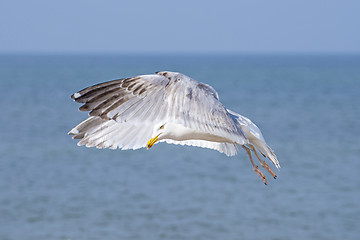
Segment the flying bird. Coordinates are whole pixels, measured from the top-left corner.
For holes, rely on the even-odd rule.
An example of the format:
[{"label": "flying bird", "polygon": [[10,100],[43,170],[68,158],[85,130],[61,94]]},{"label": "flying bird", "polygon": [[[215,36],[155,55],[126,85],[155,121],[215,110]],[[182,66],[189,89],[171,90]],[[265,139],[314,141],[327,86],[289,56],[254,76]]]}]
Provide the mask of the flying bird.
[{"label": "flying bird", "polygon": [[218,93],[209,85],[197,81],[181,73],[165,71],[161,71],[154,74],[138,76],[110,81],[91,86],[73,94],[71,98],[77,102],[83,104],[78,110],[83,111],[89,111],[89,117],[72,129],[68,134],[73,135],[73,139],[79,139],[78,146],[117,149],[138,149],[143,147],[150,148],[156,143],[161,142],[214,149],[229,156],[236,155],[239,146],[245,150],[250,160],[252,169],[266,185],[267,183],[265,176],[254,162],[252,156],[252,152],[263,168],[276,179],[276,175],[260,157],[258,153],[269,160],[279,169],[280,165],[274,152],[266,143],[261,131],[251,120],[224,107],[219,100]]}]

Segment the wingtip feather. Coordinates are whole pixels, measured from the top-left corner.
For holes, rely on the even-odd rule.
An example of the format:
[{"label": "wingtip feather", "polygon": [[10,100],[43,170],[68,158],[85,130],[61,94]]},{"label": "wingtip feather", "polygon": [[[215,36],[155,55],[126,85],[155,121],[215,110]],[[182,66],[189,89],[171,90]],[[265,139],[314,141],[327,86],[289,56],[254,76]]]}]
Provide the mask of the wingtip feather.
[{"label": "wingtip feather", "polygon": [[80,97],[81,97],[81,94],[78,92],[75,93],[71,95],[71,99],[75,100]]}]

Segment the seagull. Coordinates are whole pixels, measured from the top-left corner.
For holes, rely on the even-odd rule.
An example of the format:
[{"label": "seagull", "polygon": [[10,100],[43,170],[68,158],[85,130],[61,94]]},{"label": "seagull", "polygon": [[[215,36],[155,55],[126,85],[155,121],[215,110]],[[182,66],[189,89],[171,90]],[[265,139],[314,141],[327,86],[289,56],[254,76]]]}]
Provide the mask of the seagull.
[{"label": "seagull", "polygon": [[137,149],[145,147],[148,149],[158,142],[162,142],[213,149],[230,156],[235,155],[238,151],[238,147],[242,147],[249,158],[253,170],[262,181],[267,184],[265,176],[254,162],[252,156],[252,152],[262,167],[275,179],[277,175],[272,171],[265,161],[261,159],[258,153],[269,160],[279,169],[280,165],[274,152],[266,143],[261,131],[251,120],[224,107],[219,100],[218,93],[209,85],[197,81],[181,73],[166,71],[162,71],[152,74],[114,80],[91,86],[73,94],[71,98],[77,102],[83,104],[78,110],[83,111],[89,111],[89,117],[73,128],[68,134],[79,140],[78,146],[117,149]]}]

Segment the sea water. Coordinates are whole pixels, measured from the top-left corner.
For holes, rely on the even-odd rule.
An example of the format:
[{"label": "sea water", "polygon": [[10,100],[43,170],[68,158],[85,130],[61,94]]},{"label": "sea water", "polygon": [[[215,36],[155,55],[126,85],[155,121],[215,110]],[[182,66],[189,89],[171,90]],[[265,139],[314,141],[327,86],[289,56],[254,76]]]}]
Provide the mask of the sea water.
[{"label": "sea water", "polygon": [[[95,239],[145,239],[149,240],[168,239],[222,239],[360,239],[360,126],[360,55],[136,55],[28,56],[0,56],[0,240]],[[251,119],[258,125],[268,143],[274,150],[281,164],[276,181],[267,173],[268,187],[254,173],[244,150],[232,158],[212,150],[159,143],[149,150],[144,149],[124,151],[78,147],[66,132],[88,116],[76,109],[80,106],[69,98],[73,93],[88,86],[109,80],[151,73],[163,70],[178,71],[211,85],[218,91],[221,101],[226,107]]]}]

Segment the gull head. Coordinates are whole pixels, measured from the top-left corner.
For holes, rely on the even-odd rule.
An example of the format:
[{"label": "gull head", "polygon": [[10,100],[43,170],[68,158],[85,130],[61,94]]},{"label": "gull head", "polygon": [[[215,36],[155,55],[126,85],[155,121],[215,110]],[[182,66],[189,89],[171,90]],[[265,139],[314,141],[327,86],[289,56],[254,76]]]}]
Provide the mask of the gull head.
[{"label": "gull head", "polygon": [[166,122],[165,124],[161,124],[156,126],[154,129],[152,136],[148,141],[146,145],[147,150],[148,149],[152,147],[161,137],[159,137],[165,133],[167,129],[166,128]]}]

